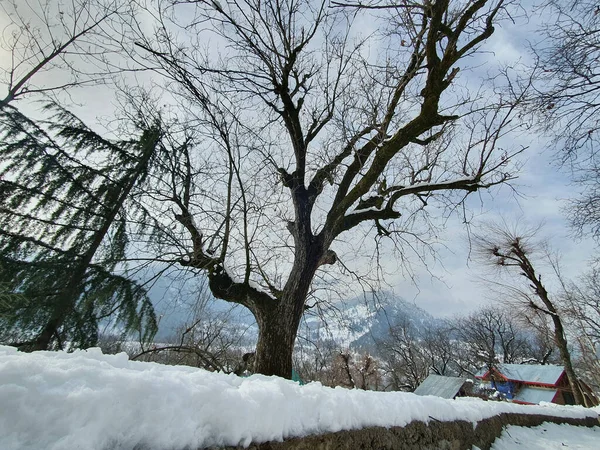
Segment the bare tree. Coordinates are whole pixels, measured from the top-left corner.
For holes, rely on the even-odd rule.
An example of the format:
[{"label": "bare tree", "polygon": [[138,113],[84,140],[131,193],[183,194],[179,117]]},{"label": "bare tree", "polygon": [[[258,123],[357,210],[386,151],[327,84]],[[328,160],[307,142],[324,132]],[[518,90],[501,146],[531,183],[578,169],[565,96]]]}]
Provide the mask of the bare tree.
[{"label": "bare tree", "polygon": [[483,367],[491,368],[499,363],[521,363],[529,356],[530,347],[527,337],[515,318],[501,306],[487,307],[472,313],[468,317],[456,319],[454,326],[457,337],[466,344],[469,349],[471,364],[479,369]]},{"label": "bare tree", "polygon": [[204,310],[201,316],[195,318],[193,322],[182,325],[177,336],[170,343],[146,344],[141,351],[133,352],[131,359],[142,359],[148,361],[157,361],[168,364],[187,365],[203,368],[207,370],[241,374],[243,351],[244,335],[249,325],[241,325],[231,320],[230,312],[219,313],[212,311]]},{"label": "bare tree", "polygon": [[318,381],[327,386],[336,386],[336,376],[334,366],[335,360],[339,352],[339,345],[332,339],[321,339],[314,341],[310,340],[303,336],[299,336],[298,342],[295,347],[294,364],[301,380],[306,381]]},{"label": "bare tree", "polygon": [[390,387],[395,390],[407,390],[412,391],[417,388],[430,373],[445,376],[461,375],[461,370],[457,364],[458,348],[450,324],[442,324],[414,323],[406,316],[390,326],[389,335],[377,342],[378,355],[382,361],[382,367],[388,379]]},{"label": "bare tree", "polygon": [[[372,236],[389,238],[403,255],[403,243],[425,243],[430,224],[426,207],[433,201],[452,208],[468,194],[512,179],[506,167],[512,155],[523,150],[504,151],[498,143],[507,132],[520,126],[510,120],[516,104],[487,91],[483,102],[457,96],[450,89],[459,77],[459,70],[493,32],[495,23],[504,13],[508,1],[468,1],[451,7],[449,1],[400,2],[377,17],[366,19],[346,9],[329,9],[325,1],[255,0],[228,3],[191,1],[161,2],[148,11],[156,19],[152,36],[138,29],[138,63],[154,66],[165,77],[168,93],[178,105],[162,115],[171,119],[172,143],[182,156],[174,160],[171,179],[160,179],[154,199],[170,202],[162,211],[174,218],[173,246],[181,251],[180,264],[206,272],[213,296],[248,307],[256,318],[259,328],[255,365],[258,372],[290,377],[295,337],[316,279],[336,265],[348,268],[331,247],[344,247],[344,234],[361,229]],[[388,32],[362,36],[354,29],[357,18],[374,21]],[[369,48],[381,50],[381,56],[369,58]],[[211,40],[218,50],[203,45]]]},{"label": "bare tree", "polygon": [[566,295],[566,311],[572,323],[572,328],[576,331],[575,335],[577,340],[579,353],[579,364],[588,379],[592,381],[596,386],[600,386],[600,361],[598,357],[600,346],[600,273],[596,267],[587,274],[577,283],[569,283]]},{"label": "bare tree", "polygon": [[435,326],[427,327],[422,330],[423,341],[430,363],[430,374],[432,373],[443,376],[449,376],[462,375],[461,371],[456,363],[457,344],[452,334],[449,324],[447,322],[440,326]]},{"label": "bare tree", "polygon": [[240,321],[236,315],[239,309],[234,306],[224,310],[216,310],[211,297],[205,284],[201,283],[194,302],[191,306],[188,319],[177,328],[174,335],[165,342],[141,343],[141,348],[131,352],[132,359],[140,359],[171,364],[182,364],[203,368],[207,370],[241,374],[242,360],[247,344],[247,335],[252,326]]},{"label": "bare tree", "polygon": [[538,59],[540,82],[538,88],[537,106],[544,111],[545,124],[562,143],[565,153],[564,158],[577,157],[577,153],[586,147],[593,152],[597,141],[598,122],[595,118],[598,111],[598,88],[600,80],[597,70],[598,66],[599,13],[597,4],[589,0],[566,1],[562,0],[547,0],[544,5],[546,17],[551,18],[543,27],[542,31],[545,39],[535,50]]},{"label": "bare tree", "polygon": [[381,378],[377,360],[367,352],[364,353],[354,352],[349,349],[337,351],[333,361],[333,381],[331,386],[340,386],[365,390],[378,390],[381,385]]},{"label": "bare tree", "polygon": [[[527,308],[521,308],[518,312],[517,322],[527,330],[528,340],[529,343],[527,357],[522,362],[527,363],[531,363],[543,365],[548,364],[560,364],[560,359],[554,337],[553,325],[551,319],[545,313]],[[510,308],[511,303],[510,301],[506,303]]]},{"label": "bare tree", "polygon": [[0,10],[10,19],[0,38],[0,48],[6,53],[5,64],[0,64],[1,83],[5,84],[6,92],[0,95],[0,107],[8,104],[15,100],[36,94],[56,94],[62,90],[72,94],[72,88],[100,84],[106,82],[112,74],[120,73],[124,66],[118,68],[116,61],[121,51],[119,34],[124,32],[120,22],[124,16],[133,14],[132,7],[118,0],[74,0],[70,2],[54,2],[50,0],[5,0],[0,5]]},{"label": "bare tree", "polygon": [[572,224],[579,233],[588,232],[598,239],[600,235],[600,199],[598,150],[600,124],[598,119],[600,92],[600,26],[600,11],[597,3],[591,0],[546,0],[540,16],[548,18],[540,31],[543,38],[534,48],[535,57],[536,91],[529,104],[532,110],[540,120],[543,130],[553,137],[559,161],[572,171],[575,179],[582,188],[582,195],[570,201],[568,212]]},{"label": "bare tree", "polygon": [[429,370],[431,365],[431,361],[426,353],[425,347],[417,335],[417,331],[414,327],[407,319],[390,328],[390,337],[379,344],[380,351],[384,365],[384,370],[390,381],[390,385],[393,390],[403,390],[414,391],[429,374]]},{"label": "bare tree", "polygon": [[356,365],[357,375],[354,379],[359,378],[358,388],[365,390],[378,390],[381,384],[381,380],[378,361],[373,356],[368,353],[363,353]]},{"label": "bare tree", "polygon": [[354,388],[358,385],[354,378],[354,374],[352,369],[353,361],[353,353],[348,349],[337,352],[334,361],[334,386],[342,386],[348,388]]},{"label": "bare tree", "polygon": [[570,312],[575,316],[581,329],[596,345],[600,344],[600,273],[598,269],[594,269],[583,277],[580,283],[571,285],[569,291],[570,295],[568,304],[570,308]]},{"label": "bare tree", "polygon": [[[496,226],[490,226],[485,236],[480,235],[477,239],[477,246],[483,257],[499,268],[511,273],[520,275],[522,278],[516,280],[512,278],[513,282],[506,286],[511,295],[524,301],[528,308],[535,312],[544,314],[552,320],[554,338],[572,390],[576,404],[585,405],[585,399],[580,387],[579,380],[575,372],[568,344],[564,321],[564,313],[559,306],[559,299],[551,296],[542,280],[542,275],[537,272],[530,258],[534,251],[540,247],[533,242],[534,232],[520,233],[509,231],[506,227]],[[520,279],[524,283],[519,283]]]}]

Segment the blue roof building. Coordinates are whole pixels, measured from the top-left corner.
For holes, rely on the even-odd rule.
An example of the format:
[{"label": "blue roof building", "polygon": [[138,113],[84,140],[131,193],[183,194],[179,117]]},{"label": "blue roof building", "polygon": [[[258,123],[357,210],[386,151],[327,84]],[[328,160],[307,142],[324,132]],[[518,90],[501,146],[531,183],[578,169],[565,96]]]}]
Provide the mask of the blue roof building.
[{"label": "blue roof building", "polygon": [[542,402],[548,402],[560,404],[575,404],[567,376],[562,366],[547,365],[500,364],[489,369],[481,369],[475,377],[481,380],[483,385],[488,385],[501,393],[508,399],[516,403],[527,404],[538,404]]}]

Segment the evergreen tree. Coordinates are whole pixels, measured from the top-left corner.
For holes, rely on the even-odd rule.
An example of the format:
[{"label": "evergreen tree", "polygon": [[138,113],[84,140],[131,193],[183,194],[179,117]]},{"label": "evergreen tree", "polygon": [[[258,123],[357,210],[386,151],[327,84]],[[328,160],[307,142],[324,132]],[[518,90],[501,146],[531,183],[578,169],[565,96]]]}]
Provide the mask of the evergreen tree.
[{"label": "evergreen tree", "polygon": [[145,127],[137,139],[114,142],[102,138],[71,113],[53,103],[44,107],[48,119],[33,121],[12,106],[0,107],[0,157],[3,163],[0,167],[0,281],[6,298],[0,316],[6,339],[26,350],[64,348],[67,341],[71,347],[87,347],[96,344],[100,321],[118,324],[125,332],[136,331],[147,337],[156,331],[156,321],[152,305],[144,288],[137,282],[127,277],[122,264],[128,243],[129,226],[128,215],[144,212],[130,201],[132,190],[144,183],[157,150],[161,131],[158,125]]}]

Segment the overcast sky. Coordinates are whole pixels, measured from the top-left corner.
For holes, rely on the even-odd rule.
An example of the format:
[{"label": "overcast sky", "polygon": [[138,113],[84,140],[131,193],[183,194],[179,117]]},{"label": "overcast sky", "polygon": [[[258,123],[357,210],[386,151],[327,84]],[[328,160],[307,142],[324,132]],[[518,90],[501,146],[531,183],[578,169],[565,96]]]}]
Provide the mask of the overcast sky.
[{"label": "overcast sky", "polygon": [[[531,135],[519,138],[515,145],[528,145],[529,149],[521,156],[523,167],[518,179],[514,184],[519,196],[509,187],[495,188],[490,192],[473,195],[468,201],[469,211],[473,215],[472,228],[477,231],[478,224],[487,220],[497,220],[502,217],[509,222],[526,222],[535,225],[545,223],[541,234],[549,239],[552,246],[561,253],[565,276],[575,278],[587,269],[594,252],[594,244],[588,239],[580,241],[573,239],[563,212],[564,200],[577,195],[577,186],[571,184],[568,172],[559,169],[553,157],[555,149],[549,148],[546,138]],[[418,286],[399,272],[387,279],[392,291],[408,300],[412,301],[435,316],[449,316],[465,313],[492,301],[488,288],[477,279],[487,274],[482,268],[469,260],[469,244],[465,227],[458,217],[451,216],[446,223],[447,229],[440,237],[443,242],[438,248],[438,258],[427,261],[429,267],[415,266]],[[514,24],[504,23],[484,46],[490,51],[478,57],[492,64],[514,65],[518,62],[527,63],[530,57],[527,48],[528,39],[534,39],[537,23],[521,18]],[[81,94],[77,99],[84,104],[94,104],[94,108],[88,110],[86,120],[94,120],[109,113],[112,106],[110,102],[102,101],[102,90],[96,89]],[[0,29],[7,33],[9,20],[0,9]],[[9,67],[9,54],[0,53],[2,67]],[[0,97],[4,96],[4,87],[0,85]],[[397,263],[392,260],[388,260],[390,268]]]},{"label": "overcast sky", "polygon": [[[471,196],[467,203],[474,216],[471,231],[478,232],[478,223],[503,220],[510,224],[527,224],[534,227],[543,224],[539,234],[540,238],[547,239],[552,248],[560,254],[563,274],[567,278],[575,280],[588,269],[595,252],[595,243],[590,239],[576,239],[566,220],[564,209],[567,199],[577,197],[579,187],[572,183],[568,170],[559,168],[555,156],[557,151],[543,135],[521,136],[515,145],[521,144],[530,146],[520,157],[523,166],[518,178],[513,184],[518,194],[506,186]],[[430,269],[436,276],[432,277],[424,270],[420,270],[418,287],[398,277],[392,284],[396,293],[415,303],[435,316],[450,316],[465,313],[481,306],[496,303],[498,296],[490,291],[490,285],[482,282],[481,277],[489,277],[490,272],[469,258],[469,241],[464,225],[455,217],[448,221],[445,236],[446,249],[439,250],[439,262],[432,262]],[[491,52],[480,55],[490,63],[494,62],[510,66],[531,62],[530,43],[535,44],[539,36],[536,32],[543,17],[530,11],[530,18],[516,18],[514,24],[503,22],[484,46]],[[550,267],[540,264],[538,270],[548,284],[552,285]],[[521,2],[525,5],[531,2]]]}]

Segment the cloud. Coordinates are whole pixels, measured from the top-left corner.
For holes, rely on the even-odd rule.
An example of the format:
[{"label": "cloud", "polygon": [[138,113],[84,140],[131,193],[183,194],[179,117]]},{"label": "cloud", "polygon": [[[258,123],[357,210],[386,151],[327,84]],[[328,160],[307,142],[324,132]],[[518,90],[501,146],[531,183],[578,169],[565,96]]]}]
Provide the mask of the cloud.
[{"label": "cloud", "polygon": [[[504,219],[509,223],[529,224],[533,227],[543,223],[539,238],[547,239],[552,249],[559,253],[564,276],[569,279],[575,280],[588,269],[597,247],[591,238],[575,240],[565,217],[564,200],[577,195],[577,186],[573,185],[566,173],[558,169],[550,153],[540,146],[529,149],[528,156],[517,184],[517,194],[506,186],[487,193],[473,195],[467,202],[469,210],[474,216],[470,231],[478,231],[484,222]],[[417,272],[418,286],[399,275],[390,283],[395,287],[396,293],[411,301],[435,316],[444,317],[466,313],[498,299],[481,279],[488,273],[485,269],[470,259],[467,227],[456,217],[451,217],[446,224],[446,231],[440,235],[444,245],[438,246],[437,261],[429,261],[430,273],[422,267]],[[540,263],[540,271],[549,275],[550,268]]]}]

